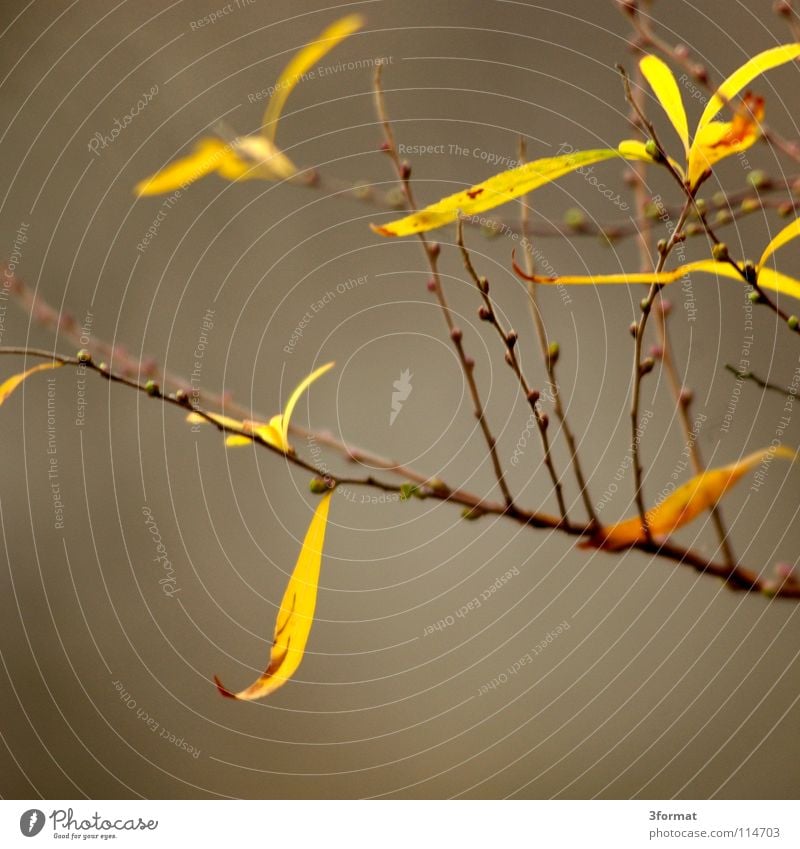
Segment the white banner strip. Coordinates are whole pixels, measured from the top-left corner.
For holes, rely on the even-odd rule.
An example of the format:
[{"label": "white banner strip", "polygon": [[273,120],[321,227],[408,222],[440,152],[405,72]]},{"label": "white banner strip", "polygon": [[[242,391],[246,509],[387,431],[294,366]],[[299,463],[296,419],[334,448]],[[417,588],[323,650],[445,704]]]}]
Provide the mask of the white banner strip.
[{"label": "white banner strip", "polygon": [[563,847],[637,849],[647,846],[678,847],[800,847],[800,803],[793,801],[551,801],[73,801],[0,801],[0,847],[48,845],[93,841],[116,845],[155,847],[230,845],[240,841],[243,845],[313,847],[369,847],[409,849],[437,846],[459,847]]}]

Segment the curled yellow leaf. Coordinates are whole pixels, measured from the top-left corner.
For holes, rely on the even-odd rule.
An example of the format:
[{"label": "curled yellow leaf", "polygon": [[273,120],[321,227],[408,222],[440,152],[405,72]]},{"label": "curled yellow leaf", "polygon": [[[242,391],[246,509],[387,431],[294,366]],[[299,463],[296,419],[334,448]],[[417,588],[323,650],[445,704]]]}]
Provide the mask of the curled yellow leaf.
[{"label": "curled yellow leaf", "polygon": [[282,600],[275,627],[272,647],[268,664],[263,674],[248,687],[236,693],[227,689],[215,675],[214,679],[221,694],[227,697],[239,700],[253,700],[262,698],[272,693],[288,681],[298,668],[302,660],[312,626],[316,603],[321,562],[330,501],[332,493],[328,492],[320,500],[305,536],[297,562]]},{"label": "curled yellow leaf", "polygon": [[306,73],[322,58],[343,40],[355,32],[363,26],[364,20],[360,15],[354,14],[340,19],[324,30],[315,41],[310,43],[296,54],[282,72],[274,87],[263,118],[262,129],[264,137],[274,140],[279,118],[289,94]]},{"label": "curled yellow leaf", "polygon": [[7,399],[22,382],[35,373],[63,366],[61,362],[54,361],[40,364],[9,378],[0,385],[0,404],[3,404]]},{"label": "curled yellow leaf", "polygon": [[[773,446],[753,453],[734,463],[701,473],[679,487],[655,507],[646,512],[647,524],[653,538],[663,538],[692,521],[705,511],[715,506],[731,488],[746,474],[763,462],[769,462],[776,456],[792,461],[796,459],[797,453],[784,446]],[[646,534],[638,515],[622,522],[599,529],[591,539],[583,543],[581,547],[595,547],[610,550],[618,550],[646,540]]]},{"label": "curled yellow leaf", "polygon": [[373,231],[384,236],[405,236],[428,231],[456,221],[459,215],[467,217],[489,210],[526,194],[582,167],[608,159],[618,158],[622,155],[618,150],[598,149],[576,152],[532,161],[521,166],[501,173],[468,189],[446,197],[419,211],[384,225],[370,224]]},{"label": "curled yellow leaf", "polygon": [[227,435],[225,443],[229,448],[251,444],[254,436],[288,454],[292,449],[288,437],[291,416],[300,398],[310,385],[336,364],[332,361],[318,368],[304,378],[292,392],[283,412],[272,417],[268,423],[248,420],[243,421],[212,413],[207,417],[195,412],[187,414],[187,421],[191,423],[208,423],[209,418],[228,430],[237,431]]}]

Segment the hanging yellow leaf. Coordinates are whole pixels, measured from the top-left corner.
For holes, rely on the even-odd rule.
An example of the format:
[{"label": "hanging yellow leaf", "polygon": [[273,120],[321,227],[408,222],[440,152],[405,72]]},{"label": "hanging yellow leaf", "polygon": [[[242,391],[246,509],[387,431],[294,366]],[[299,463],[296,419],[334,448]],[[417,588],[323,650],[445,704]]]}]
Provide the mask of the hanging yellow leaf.
[{"label": "hanging yellow leaf", "polygon": [[471,188],[451,195],[419,211],[385,225],[370,224],[372,230],[384,236],[406,236],[434,229],[456,221],[460,214],[467,217],[486,211],[520,197],[569,173],[587,165],[622,156],[617,150],[599,149],[578,152],[536,160],[494,176]]},{"label": "hanging yellow leaf", "polygon": [[[652,536],[657,539],[664,537],[692,521],[704,512],[715,506],[731,488],[746,474],[763,462],[769,462],[776,456],[792,461],[796,460],[797,454],[783,445],[757,451],[732,464],[707,471],[697,475],[678,488],[659,504],[646,513],[648,527]],[[616,524],[600,528],[591,539],[581,544],[581,547],[595,547],[610,550],[617,550],[645,541],[646,537],[639,515]]]},{"label": "hanging yellow leaf", "polygon": [[269,662],[263,674],[249,686],[240,692],[234,693],[226,688],[215,675],[214,679],[221,694],[227,697],[242,700],[253,700],[262,698],[272,693],[289,680],[301,663],[313,622],[316,603],[323,548],[331,495],[329,491],[320,500],[308,529],[295,567],[282,600],[275,627]]},{"label": "hanging yellow leaf", "polygon": [[3,404],[6,400],[23,381],[33,374],[42,371],[60,367],[63,363],[54,361],[40,364],[29,369],[24,372],[14,375],[3,382],[0,386],[0,404]]}]

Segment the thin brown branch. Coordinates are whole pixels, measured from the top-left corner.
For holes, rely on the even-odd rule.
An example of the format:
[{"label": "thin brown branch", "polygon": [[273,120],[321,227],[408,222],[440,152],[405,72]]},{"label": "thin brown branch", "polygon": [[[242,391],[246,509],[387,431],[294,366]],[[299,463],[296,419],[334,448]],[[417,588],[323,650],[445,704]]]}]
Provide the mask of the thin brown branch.
[{"label": "thin brown branch", "polygon": [[776,392],[784,396],[794,395],[796,392],[774,383],[767,381],[750,371],[743,371],[727,363],[724,368],[735,375],[738,380],[751,382],[764,389]]},{"label": "thin brown branch", "polygon": [[[495,476],[508,508],[514,507],[514,499],[506,481],[503,469],[499,459],[496,440],[488,423],[474,373],[475,362],[466,355],[463,343],[463,332],[456,326],[447,300],[438,266],[440,247],[437,243],[430,242],[425,233],[417,234],[431,271],[431,288],[437,299],[464,374],[472,401],[474,414],[486,442]],[[378,65],[374,79],[376,111],[384,134],[384,148],[394,167],[405,198],[407,210],[413,212],[418,209],[410,179],[411,169],[407,162],[402,161],[397,150],[393,129],[388,116],[382,84],[382,65]]]},{"label": "thin brown branch", "polygon": [[[71,367],[83,367],[98,374],[103,378],[144,394],[154,400],[179,408],[184,412],[194,410],[222,432],[248,435],[256,445],[282,457],[289,463],[326,481],[330,487],[347,485],[369,487],[400,495],[402,486],[384,482],[369,476],[363,478],[335,476],[292,453],[285,453],[254,434],[228,426],[214,419],[214,413],[193,408],[186,398],[157,391],[148,382],[142,383],[97,364],[92,360],[87,361],[76,356],[64,356],[48,350],[16,346],[0,347],[0,356],[9,355],[39,358],[58,362]],[[727,586],[734,590],[756,592],[800,600],[800,585],[789,582],[773,585],[758,574],[738,564],[731,567],[703,557],[695,552],[667,542],[645,540],[634,543],[630,548],[689,567],[700,573],[715,576],[724,580]],[[423,497],[463,506],[473,516],[496,515],[533,528],[558,530],[572,537],[589,537],[597,531],[594,525],[564,524],[559,517],[521,509],[515,506],[510,509],[505,503],[489,501],[464,491],[451,489],[441,482],[431,479],[430,484],[424,488]]]},{"label": "thin brown branch", "polygon": [[513,329],[504,327],[496,312],[489,290],[489,280],[477,274],[464,242],[463,221],[459,216],[457,227],[457,239],[466,271],[474,283],[483,301],[483,307],[479,314],[481,319],[492,325],[499,335],[505,351],[505,360],[516,376],[524,397],[529,405],[540,435],[543,449],[543,457],[553,485],[560,514],[565,523],[569,521],[561,482],[553,461],[548,432],[548,419],[539,407],[540,392],[532,390],[524,375],[517,352],[517,334]]},{"label": "thin brown branch", "polygon": [[[692,465],[696,474],[701,473],[705,468],[693,429],[690,415],[691,395],[684,386],[674,358],[667,320],[668,312],[665,302],[659,300],[660,314],[657,323],[661,361],[665,370]],[[637,64],[637,86],[634,91],[626,81],[626,93],[629,98],[632,121],[644,137],[653,126],[646,120],[646,109],[642,84],[643,76]],[[718,506],[714,505],[709,509],[726,565],[733,566],[735,559],[726,528]],[[644,163],[636,163],[635,201],[638,221],[644,222],[650,200],[645,188]],[[652,270],[652,232],[642,228],[639,236],[640,270],[645,273]],[[691,193],[687,192],[689,198],[697,208]]]},{"label": "thin brown branch", "polygon": [[[566,414],[561,397],[561,392],[556,369],[557,358],[551,355],[549,338],[541,309],[538,300],[538,286],[533,280],[527,280],[527,286],[529,310],[531,315],[548,379],[548,388],[554,411],[559,421],[570,455],[570,463],[576,478],[582,500],[590,522],[599,526],[599,521],[592,502],[587,481],[579,455],[577,441]],[[523,196],[521,200],[520,227],[524,257],[523,262],[528,277],[532,277],[535,271],[532,250],[528,196]],[[519,162],[525,162],[527,152],[524,138],[519,139]]]},{"label": "thin brown branch", "polygon": [[[638,512],[645,535],[650,536],[643,491],[643,470],[641,461],[639,412],[642,380],[646,372],[642,364],[642,354],[643,340],[648,318],[655,300],[663,285],[653,282],[647,295],[641,302],[641,314],[638,322],[634,327],[634,340],[633,389],[631,407],[631,445],[635,498]],[[677,223],[665,245],[659,253],[659,258],[655,268],[655,275],[663,271],[668,256],[681,236],[681,232],[693,203],[689,198],[685,204]]]}]

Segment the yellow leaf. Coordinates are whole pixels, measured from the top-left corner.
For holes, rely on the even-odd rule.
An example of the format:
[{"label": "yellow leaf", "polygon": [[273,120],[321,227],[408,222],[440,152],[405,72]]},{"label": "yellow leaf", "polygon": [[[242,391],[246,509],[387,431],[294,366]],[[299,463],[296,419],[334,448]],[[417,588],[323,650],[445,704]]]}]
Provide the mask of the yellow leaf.
[{"label": "yellow leaf", "polygon": [[16,374],[9,378],[0,385],[0,404],[3,404],[18,386],[32,374],[42,371],[60,367],[63,363],[54,361],[40,364],[29,369],[22,373]]},{"label": "yellow leaf", "polygon": [[746,151],[760,138],[760,123],[764,114],[764,103],[762,98],[747,94],[732,121],[725,122],[713,121],[698,129],[690,150],[688,162],[688,181],[691,188],[697,187],[704,174],[716,163],[726,157]]},{"label": "yellow leaf", "polygon": [[211,413],[206,416],[201,415],[196,412],[190,412],[186,418],[187,422],[195,424],[209,424],[209,419],[223,427],[231,429],[241,429],[243,425],[241,421],[227,416]]},{"label": "yellow leaf", "polygon": [[[265,442],[277,448],[285,453],[290,449],[287,442],[283,440],[280,430],[275,427],[272,423],[267,424],[246,421],[242,423],[243,429],[256,435]],[[228,435],[225,444],[229,447],[233,447],[247,445],[252,443],[252,438],[247,435]],[[273,417],[273,420],[279,417]]]},{"label": "yellow leaf", "polygon": [[271,418],[270,425],[281,434],[285,446],[283,450],[288,450],[289,446],[288,441],[288,434],[291,416],[300,397],[310,385],[334,366],[335,362],[330,362],[318,368],[301,381],[292,393],[282,414]]},{"label": "yellow leaf", "polygon": [[800,300],[800,282],[788,276],[768,268],[761,268],[758,272],[758,284],[760,288],[769,289],[779,293],[787,295],[796,299]]},{"label": "yellow leaf", "polygon": [[621,273],[601,275],[572,275],[549,277],[529,275],[514,262],[514,270],[521,277],[532,282],[543,284],[621,284],[625,285],[658,283],[664,285],[677,281],[694,272],[706,273],[742,281],[741,275],[728,263],[711,260],[700,260],[680,266],[673,270],[659,273],[651,272]]},{"label": "yellow leaf", "polygon": [[647,55],[640,62],[640,68],[662,107],[673,125],[681,140],[687,155],[689,150],[689,134],[687,117],[683,103],[680,90],[674,76],[668,66],[656,56]]},{"label": "yellow leaf", "polygon": [[182,189],[200,178],[216,171],[224,171],[227,179],[234,179],[243,176],[252,166],[238,158],[229,146],[219,139],[211,138],[203,138],[195,145],[193,153],[174,162],[137,184],[134,191],[139,196],[157,195]]},{"label": "yellow leaf", "polygon": [[[241,421],[217,414],[209,414],[213,421],[238,433],[228,434],[225,441],[226,446],[233,447],[248,445],[253,441],[248,432],[256,435],[262,440],[286,453],[292,451],[288,437],[291,416],[300,398],[310,385],[334,366],[335,362],[329,362],[315,370],[301,381],[291,394],[283,413],[273,416],[268,423],[247,420]],[[196,412],[187,414],[187,421],[193,423],[207,423],[208,419]]]},{"label": "yellow leaf", "polygon": [[331,50],[343,40],[363,26],[365,20],[359,15],[354,14],[345,17],[337,21],[321,33],[317,40],[307,45],[292,58],[281,74],[275,85],[264,115],[262,125],[263,136],[269,140],[274,140],[279,119],[288,96],[306,72]]},{"label": "yellow leaf", "polygon": [[800,55],[800,43],[792,43],[769,49],[753,57],[727,78],[719,87],[708,103],[701,117],[698,127],[698,132],[711,122],[724,105],[734,99],[752,80],[769,70],[791,61]]},{"label": "yellow leaf", "polygon": [[287,155],[280,150],[271,140],[259,135],[253,135],[237,138],[233,145],[236,151],[242,153],[249,162],[247,172],[243,174],[237,172],[235,163],[228,161],[219,168],[220,175],[227,179],[232,180],[244,178],[257,179],[287,179],[296,174],[297,168]]},{"label": "yellow leaf", "polygon": [[800,219],[797,219],[785,227],[772,239],[763,252],[759,261],[759,266],[763,266],[768,258],[770,257],[778,250],[790,241],[800,235]]},{"label": "yellow leaf", "polygon": [[652,156],[648,153],[644,142],[636,140],[624,140],[618,144],[618,151],[625,159],[644,161],[650,163],[654,163],[655,161]]},{"label": "yellow leaf", "polygon": [[486,211],[520,197],[577,169],[607,159],[617,158],[621,155],[618,150],[600,149],[572,153],[533,161],[494,176],[471,188],[446,197],[422,210],[385,225],[370,225],[375,232],[385,236],[406,236],[435,229],[455,221],[460,214],[468,216]]},{"label": "yellow leaf", "polygon": [[214,680],[223,696],[240,700],[253,700],[265,697],[281,687],[297,670],[302,660],[313,622],[326,527],[331,495],[329,491],[320,500],[308,529],[294,570],[282,600],[276,623],[269,662],[263,674],[248,687],[235,694],[225,687],[216,676]]},{"label": "yellow leaf", "polygon": [[[699,474],[678,488],[658,505],[645,513],[652,537],[662,538],[692,521],[705,511],[715,506],[729,490],[747,473],[763,462],[770,462],[773,457],[782,457],[791,461],[796,460],[797,454],[784,446],[777,446],[757,451],[732,464]],[[636,516],[614,525],[601,528],[590,541],[581,544],[585,547],[595,547],[613,550],[631,546],[646,539],[640,518]]]}]

